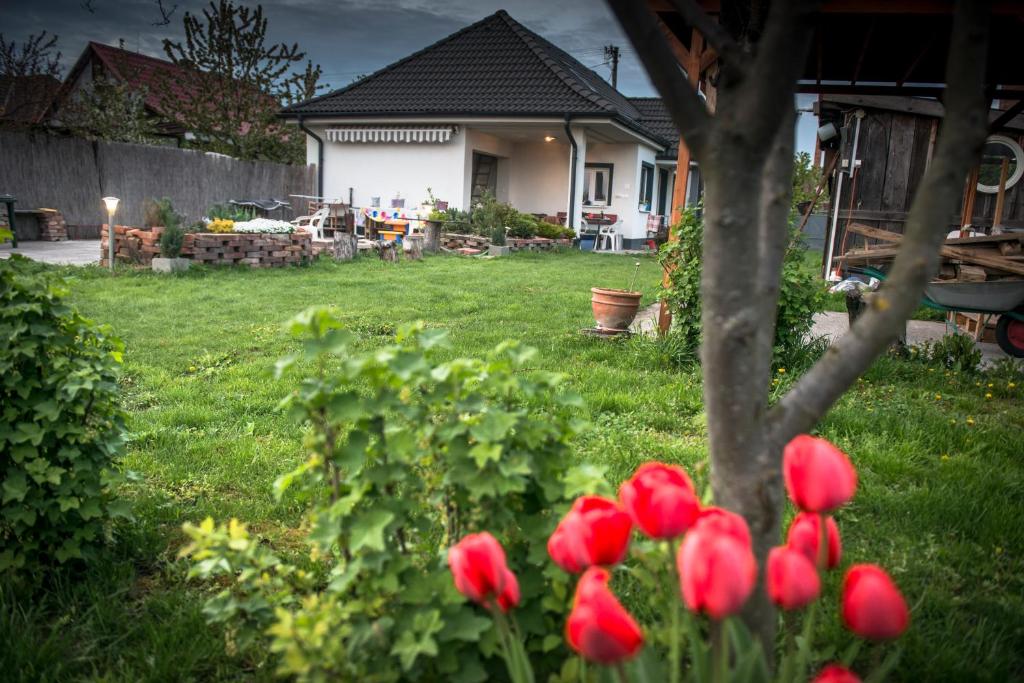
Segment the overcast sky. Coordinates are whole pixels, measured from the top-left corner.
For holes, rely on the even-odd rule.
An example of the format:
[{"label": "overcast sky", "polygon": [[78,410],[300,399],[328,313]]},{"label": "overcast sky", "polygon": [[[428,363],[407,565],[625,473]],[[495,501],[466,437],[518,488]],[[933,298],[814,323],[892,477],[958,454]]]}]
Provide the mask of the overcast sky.
[{"label": "overcast sky", "polygon": [[[602,53],[603,45],[614,44],[620,46],[619,89],[628,96],[656,95],[631,47],[603,2],[597,0],[268,0],[263,3],[270,39],[276,42],[298,42],[309,58],[322,66],[324,79],[332,88],[344,86],[360,75],[374,71],[504,7],[518,21],[610,79],[610,72]],[[209,3],[198,0],[163,0],[167,10],[177,5],[169,25],[157,26],[160,16],[156,0],[0,0],[0,29],[6,39],[22,40],[30,34],[44,30],[57,35],[65,64],[68,69],[90,40],[116,45],[123,39],[125,48],[164,58],[161,39],[182,37],[181,19],[186,10],[199,14]],[[797,147],[808,150],[813,148],[814,117],[802,114]]]}]

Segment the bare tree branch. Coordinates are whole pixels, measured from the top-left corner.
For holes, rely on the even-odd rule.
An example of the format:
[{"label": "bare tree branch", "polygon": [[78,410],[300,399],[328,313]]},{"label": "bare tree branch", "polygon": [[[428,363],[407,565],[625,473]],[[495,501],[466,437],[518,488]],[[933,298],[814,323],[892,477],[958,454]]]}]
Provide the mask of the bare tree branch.
[{"label": "bare tree branch", "polygon": [[171,21],[171,18],[178,8],[177,3],[168,11],[164,6],[163,0],[157,0],[157,5],[161,16],[160,20],[151,24],[154,26],[160,26],[169,25]]},{"label": "bare tree branch", "polygon": [[646,7],[640,7],[632,0],[608,0],[609,5],[635,48],[655,86],[661,95],[683,139],[695,158],[701,162],[705,150],[712,119],[701,99],[690,85],[661,33],[657,20]]},{"label": "bare tree branch", "polygon": [[745,68],[748,60],[740,45],[714,20],[693,0],[670,0],[673,7],[686,23],[700,31],[709,45],[715,49],[720,59]]},{"label": "bare tree branch", "polygon": [[93,5],[93,0],[85,0],[81,3],[81,7],[91,14],[95,14],[95,8]]},{"label": "bare tree branch", "polygon": [[895,337],[919,301],[924,287],[936,269],[939,247],[945,235],[944,226],[958,204],[966,173],[977,158],[986,135],[987,117],[984,83],[989,24],[989,3],[981,0],[958,0],[954,16],[952,39],[947,65],[946,111],[935,155],[912,204],[900,253],[890,274],[871,307],[853,326],[769,413],[770,437],[775,444],[783,444],[797,434],[809,430],[847,388],[874,360]]}]

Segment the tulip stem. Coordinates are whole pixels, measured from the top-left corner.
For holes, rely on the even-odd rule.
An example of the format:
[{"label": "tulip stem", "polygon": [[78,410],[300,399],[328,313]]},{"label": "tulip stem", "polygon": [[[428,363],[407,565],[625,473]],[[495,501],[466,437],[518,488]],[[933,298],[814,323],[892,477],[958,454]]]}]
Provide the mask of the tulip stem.
[{"label": "tulip stem", "polygon": [[795,627],[792,616],[789,612],[783,612],[782,617],[786,643],[786,649],[780,667],[778,680],[782,683],[789,683],[794,680],[793,668],[796,652],[795,653],[796,646],[794,630]]},{"label": "tulip stem", "polygon": [[811,647],[818,607],[818,602],[816,601],[810,605],[806,615],[802,634],[798,649],[796,669],[792,681],[802,681],[806,680],[806,672],[808,661],[811,651]]},{"label": "tulip stem", "polygon": [[510,677],[513,683],[533,683],[534,677],[524,649],[521,643],[513,633],[509,622],[499,608],[492,606],[491,611],[498,628],[499,639]]},{"label": "tulip stem", "polygon": [[725,620],[712,622],[712,633],[714,641],[714,651],[715,655],[714,662],[714,679],[715,683],[727,683],[729,676],[729,638]]},{"label": "tulip stem", "polygon": [[819,542],[817,563],[819,570],[824,570],[828,567],[829,551],[827,524],[827,516],[823,513],[818,513],[819,523]]},{"label": "tulip stem", "polygon": [[629,679],[622,661],[620,661],[615,664],[615,669],[620,683],[629,683]]},{"label": "tulip stem", "polygon": [[670,683],[679,683],[680,678],[682,638],[680,626],[682,606],[682,600],[678,568],[676,561],[676,549],[678,545],[677,541],[671,540],[666,545],[669,555],[669,565],[673,568],[674,586],[671,591],[673,596],[671,612],[670,655]]}]

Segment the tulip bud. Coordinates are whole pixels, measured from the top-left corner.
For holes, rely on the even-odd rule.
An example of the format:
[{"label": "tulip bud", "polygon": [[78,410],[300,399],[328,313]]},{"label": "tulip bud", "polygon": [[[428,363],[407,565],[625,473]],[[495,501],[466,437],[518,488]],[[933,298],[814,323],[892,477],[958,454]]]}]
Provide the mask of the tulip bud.
[{"label": "tulip bud", "polygon": [[615,501],[597,496],[584,496],[577,499],[568,513],[559,524],[548,543],[548,551],[554,561],[567,571],[574,572],[586,567],[596,565],[608,566],[621,562],[627,552],[632,526],[629,515]]},{"label": "tulip bud", "polygon": [[710,506],[701,511],[698,521],[703,528],[713,530],[718,533],[723,533],[731,536],[747,546],[751,546],[752,541],[748,526],[745,520],[742,516],[720,507]]},{"label": "tulip bud", "polygon": [[855,674],[846,668],[838,664],[829,664],[822,669],[818,676],[813,679],[812,683],[861,683],[861,679]]},{"label": "tulip bud", "polygon": [[785,485],[791,499],[801,510],[813,512],[827,512],[843,505],[853,497],[857,483],[856,471],[847,456],[826,440],[804,434],[796,437],[785,446],[783,457],[783,470]]},{"label": "tulip bud", "polygon": [[[681,592],[688,609],[697,612],[705,612],[714,619],[722,619],[739,611],[749,596],[756,582],[757,568],[749,540],[749,531],[741,517],[722,511],[700,519],[685,537],[677,556]],[[742,524],[742,534],[734,518]]]},{"label": "tulip bud", "polygon": [[[787,537],[787,545],[802,552],[813,562],[818,566],[821,539],[820,524],[821,514],[806,512],[800,512],[794,519],[790,526]],[[826,567],[818,567],[831,569],[836,567],[840,562],[842,549],[839,531],[834,519],[830,515],[826,520],[827,543],[828,547],[826,562]]]},{"label": "tulip bud", "polygon": [[505,612],[519,603],[519,592],[518,583],[513,573],[508,569],[504,552],[499,542],[488,532],[468,535],[449,549],[448,558],[449,565],[457,590],[468,598],[490,609],[496,598],[499,607]]},{"label": "tulip bud", "polygon": [[768,595],[773,602],[784,610],[793,610],[802,608],[816,599],[820,592],[820,580],[814,564],[801,552],[785,546],[779,546],[771,550],[767,558],[766,584]]},{"label": "tulip bud", "polygon": [[909,623],[909,612],[904,598],[888,574],[879,566],[868,564],[861,564],[850,567],[844,579],[842,595],[842,615],[844,623],[851,631],[864,638],[872,640],[885,640],[898,638],[906,629]]},{"label": "tulip bud", "polygon": [[635,524],[648,536],[655,539],[671,539],[680,536],[693,525],[700,511],[700,507],[692,481],[681,467],[654,462],[649,462],[640,466],[631,479],[620,486],[619,499]]},{"label": "tulip bud", "polygon": [[567,621],[566,632],[569,645],[586,659],[606,665],[615,663],[634,656],[643,645],[643,637],[640,627],[610,591],[607,585],[610,577],[606,569],[591,566],[581,577],[577,585],[572,609]]}]

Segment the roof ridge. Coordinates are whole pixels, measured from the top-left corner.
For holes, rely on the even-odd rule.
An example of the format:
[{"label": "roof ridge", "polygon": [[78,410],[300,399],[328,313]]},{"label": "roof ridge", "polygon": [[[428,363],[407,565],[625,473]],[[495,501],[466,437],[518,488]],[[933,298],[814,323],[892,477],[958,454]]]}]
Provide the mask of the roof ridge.
[{"label": "roof ridge", "polygon": [[389,72],[424,53],[448,42],[478,27],[503,15],[508,16],[506,10],[500,9],[498,11],[458,30],[408,55],[377,70],[366,76],[343,87],[285,107],[281,112],[287,112],[294,108],[307,105],[329,97],[342,94],[363,85],[376,78]]},{"label": "roof ridge", "polygon": [[[603,97],[592,88],[579,83],[578,79],[570,75],[551,55],[544,46],[538,45],[538,41],[542,41],[552,47],[558,48],[514,19],[505,10],[500,10],[493,16],[500,16],[512,30],[537,57],[543,61],[560,80],[572,89],[575,93],[592,103],[614,114],[629,115],[624,112],[619,112],[612,102]],[[570,59],[579,62],[566,53]],[[581,62],[580,67],[586,68]],[[596,77],[601,78],[595,73]]]}]

